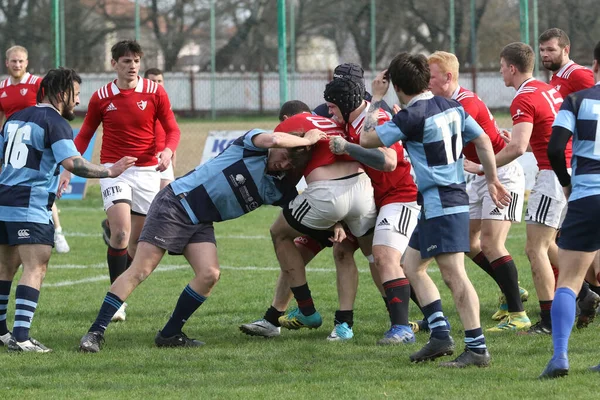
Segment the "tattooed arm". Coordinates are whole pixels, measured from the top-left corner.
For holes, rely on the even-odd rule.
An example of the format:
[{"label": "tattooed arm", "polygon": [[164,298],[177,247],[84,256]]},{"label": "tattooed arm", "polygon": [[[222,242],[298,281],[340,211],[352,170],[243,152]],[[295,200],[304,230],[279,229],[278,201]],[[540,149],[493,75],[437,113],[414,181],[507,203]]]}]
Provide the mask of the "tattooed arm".
[{"label": "tattooed arm", "polygon": [[367,149],[355,144],[347,142],[344,138],[337,136],[330,139],[330,151],[335,154],[347,154],[361,163],[377,170],[388,172],[395,170],[397,163],[397,154],[395,150],[383,147],[380,147],[376,149]]},{"label": "tattooed arm", "polygon": [[360,136],[360,146],[368,148],[373,148],[382,147],[383,145],[375,130],[378,124],[378,118],[379,110],[381,106],[383,97],[389,88],[389,82],[385,77],[385,71],[381,71],[375,78],[372,85],[373,95],[371,104],[367,112],[363,125],[363,131]]}]

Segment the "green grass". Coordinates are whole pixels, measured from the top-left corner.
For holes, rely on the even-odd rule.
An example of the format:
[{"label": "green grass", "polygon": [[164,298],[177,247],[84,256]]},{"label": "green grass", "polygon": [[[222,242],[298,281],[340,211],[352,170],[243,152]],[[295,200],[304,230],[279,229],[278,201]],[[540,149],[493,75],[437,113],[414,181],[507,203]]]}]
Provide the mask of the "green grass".
[{"label": "green grass", "polygon": [[[238,329],[239,324],[260,318],[270,303],[278,266],[267,231],[279,209],[264,207],[240,219],[216,225],[220,261],[223,267],[221,280],[208,300],[188,322],[184,331],[206,342],[206,346],[196,349],[158,349],[153,346],[154,335],[165,323],[181,291],[193,274],[182,257],[166,257],[157,271],[129,297],[128,319],[125,323],[111,324],[107,332],[105,348],[98,354],[81,354],[76,351],[79,340],[93,321],[109,285],[108,278],[79,284],[74,282],[107,275],[105,260],[106,249],[100,236],[99,224],[103,217],[98,187],[91,187],[86,201],[60,201],[61,220],[72,250],[67,255],[53,254],[32,328],[32,336],[55,350],[49,354],[10,354],[0,350],[0,398],[145,398],[298,398],[302,399],[341,398],[357,399],[404,398],[486,399],[491,398],[596,398],[599,377],[585,370],[600,360],[597,349],[598,322],[571,337],[571,374],[568,378],[542,383],[536,379],[551,355],[551,337],[525,337],[508,334],[486,335],[493,359],[491,369],[448,370],[439,368],[436,363],[411,365],[407,356],[427,342],[427,334],[417,333],[417,344],[390,348],[374,345],[388,326],[384,305],[367,272],[368,267],[362,255],[355,257],[360,270],[360,284],[355,310],[355,340],[347,343],[331,343],[324,340],[330,331],[336,304],[335,274],[330,250],[324,251],[309,266],[308,278],[316,304],[324,319],[324,326],[317,330],[284,331],[281,337],[269,340],[243,335]],[[521,285],[529,289],[531,296],[526,308],[535,323],[538,308],[528,263],[524,254],[524,223],[513,226],[508,246],[519,267]],[[469,261],[468,272],[480,296],[483,328],[494,325],[489,317],[495,311],[498,290],[488,276]],[[458,347],[463,338],[462,329],[448,291],[441,281],[439,272],[433,266],[431,274],[438,284]],[[9,306],[8,320],[12,326],[15,283]],[[411,319],[419,318],[418,310],[412,306]],[[70,281],[71,285],[51,286]]]}]

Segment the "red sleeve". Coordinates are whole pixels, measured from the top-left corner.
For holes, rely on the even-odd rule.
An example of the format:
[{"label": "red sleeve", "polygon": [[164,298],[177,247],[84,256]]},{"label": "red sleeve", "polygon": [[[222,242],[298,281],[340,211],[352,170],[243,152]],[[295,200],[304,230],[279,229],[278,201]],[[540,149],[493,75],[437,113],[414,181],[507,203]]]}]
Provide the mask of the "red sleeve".
[{"label": "red sleeve", "polygon": [[510,109],[511,117],[513,122],[513,126],[518,124],[524,122],[534,123],[534,114],[535,110],[534,106],[531,101],[527,101],[526,96],[520,95],[515,98],[511,104]]},{"label": "red sleeve", "polygon": [[571,88],[572,92],[574,92],[590,88],[595,85],[595,81],[594,76],[592,71],[586,68],[581,68],[572,72],[571,76],[569,77],[569,81],[572,87]]},{"label": "red sleeve", "polygon": [[82,154],[86,151],[91,139],[102,120],[102,116],[99,105],[99,99],[96,91],[92,96],[88,105],[88,109],[81,128],[74,140],[75,145],[78,151]]},{"label": "red sleeve", "polygon": [[158,118],[165,131],[166,138],[165,141],[165,147],[171,149],[173,153],[176,151],[180,138],[180,131],[171,108],[170,102],[167,94],[163,87],[159,85],[157,91],[158,98],[157,111]]}]

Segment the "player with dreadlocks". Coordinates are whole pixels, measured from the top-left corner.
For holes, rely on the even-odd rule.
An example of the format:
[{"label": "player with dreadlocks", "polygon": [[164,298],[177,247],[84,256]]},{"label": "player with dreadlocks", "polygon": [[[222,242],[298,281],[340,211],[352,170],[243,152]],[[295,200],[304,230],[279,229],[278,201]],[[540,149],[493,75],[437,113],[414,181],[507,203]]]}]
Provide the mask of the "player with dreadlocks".
[{"label": "player with dreadlocks", "polygon": [[[72,120],[74,107],[79,104],[81,78],[73,69],[51,69],[41,83],[37,96],[38,104],[12,114],[5,124],[0,136],[3,150],[0,156],[3,168],[0,174],[0,345],[7,345],[9,351],[46,352],[52,351],[29,336],[31,322],[36,309],[42,283],[54,243],[54,226],[51,219],[51,209],[56,196],[60,197],[64,186],[59,184],[59,165],[79,176],[91,178],[116,177],[136,161],[134,157],[125,157],[109,168],[91,164],[80,155],[74,146],[72,129],[65,120]],[[13,332],[9,332],[6,323],[6,307],[13,279],[21,262],[24,269],[16,290],[16,305]]]}]

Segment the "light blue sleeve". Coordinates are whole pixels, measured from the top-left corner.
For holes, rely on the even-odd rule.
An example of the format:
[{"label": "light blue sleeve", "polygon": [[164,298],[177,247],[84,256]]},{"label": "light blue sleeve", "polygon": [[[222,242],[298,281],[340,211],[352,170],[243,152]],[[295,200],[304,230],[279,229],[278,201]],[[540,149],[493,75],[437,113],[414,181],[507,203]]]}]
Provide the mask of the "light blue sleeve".
[{"label": "light blue sleeve", "polygon": [[575,132],[576,122],[576,118],[574,114],[569,110],[561,109],[558,113],[552,126],[555,127],[562,127],[568,130],[573,133]]},{"label": "light blue sleeve", "polygon": [[255,136],[259,134],[267,132],[267,131],[260,129],[253,129],[246,134],[244,138],[243,144],[244,148],[255,151],[267,151],[267,149],[261,148],[254,145],[252,139]]},{"label": "light blue sleeve", "polygon": [[381,125],[376,126],[375,130],[380,140],[384,145],[384,146],[389,147],[395,143],[404,140],[408,138],[393,121],[388,121]]},{"label": "light blue sleeve", "polygon": [[77,150],[72,139],[62,139],[54,142],[51,146],[53,155],[57,163],[59,164],[66,159],[72,157],[81,155]]},{"label": "light blue sleeve", "polygon": [[474,139],[485,133],[484,131],[478,123],[471,117],[465,114],[466,115],[464,131],[463,132],[463,142],[465,145]]}]

